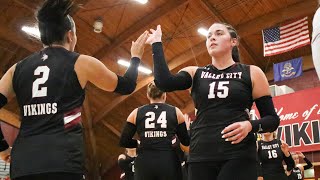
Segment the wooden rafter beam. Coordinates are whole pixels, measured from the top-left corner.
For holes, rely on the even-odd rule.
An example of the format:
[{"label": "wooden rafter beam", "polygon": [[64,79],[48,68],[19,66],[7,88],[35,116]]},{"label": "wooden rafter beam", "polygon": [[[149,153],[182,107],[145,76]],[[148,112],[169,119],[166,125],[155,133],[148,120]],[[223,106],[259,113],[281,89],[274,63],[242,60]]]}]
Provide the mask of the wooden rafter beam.
[{"label": "wooden rafter beam", "polygon": [[[0,26],[0,34],[6,36],[1,36],[1,38],[14,43],[15,44],[16,44],[31,52],[33,52],[41,49],[41,44],[40,42],[33,39],[28,39],[27,36],[22,33],[16,33],[17,31],[21,31],[16,27],[17,26],[11,23],[13,22],[9,22],[6,26]],[[6,19],[6,17],[2,16],[0,16],[0,22],[7,22]]]},{"label": "wooden rafter beam", "polygon": [[1,109],[0,110],[0,120],[4,122],[17,128],[20,128],[21,120],[20,122],[20,117],[16,114],[3,108]]},{"label": "wooden rafter beam", "polygon": [[[289,17],[297,17],[296,13],[300,16],[314,13],[317,3],[312,0],[305,0],[305,1],[288,6],[286,8],[274,11],[269,13],[269,14],[258,17],[246,23],[235,26],[239,34],[244,37],[253,34],[262,29],[266,28],[270,26],[270,24],[274,24],[279,23],[283,21],[283,19],[271,18],[264,18],[266,17],[270,17],[269,15],[273,16],[277,14],[283,14]],[[110,111],[121,103],[131,95],[127,96],[121,96],[115,99],[110,103],[106,104],[97,114],[94,118],[94,122],[97,122],[105,117]],[[188,50],[169,61],[168,65],[170,70],[172,70],[186,62],[192,59],[193,55],[191,51]],[[207,52],[204,41],[193,47],[195,53],[195,57],[203,53]],[[150,77],[141,80],[137,85],[135,92],[139,91],[141,89],[149,83],[154,78]],[[297,7],[304,8],[299,11],[298,12]],[[260,19],[264,19],[261,21]],[[255,26],[259,26],[258,28]]]},{"label": "wooden rafter beam", "polygon": [[182,101],[179,96],[173,92],[169,92],[171,93],[167,93],[167,97],[171,98],[176,104],[176,106],[180,107],[180,106],[184,105],[183,99]]},{"label": "wooden rafter beam", "polygon": [[147,28],[151,23],[167,14],[169,12],[175,9],[188,2],[188,0],[168,0],[164,5],[158,8],[143,18],[139,20],[126,30],[120,33],[114,40],[111,45],[106,45],[95,53],[94,56],[99,59],[103,59],[108,56],[109,53],[113,50],[129,40],[138,32],[143,32],[141,31],[147,30]]},{"label": "wooden rafter beam", "polygon": [[189,113],[194,111],[195,109],[194,103],[192,99],[191,100],[187,102],[183,108],[180,110],[185,114],[189,114]]},{"label": "wooden rafter beam", "polygon": [[[120,96],[114,99],[112,102],[108,103],[105,105],[103,107],[100,111],[98,111],[96,116],[94,118],[93,122],[95,123],[99,121],[105,117],[108,113],[122,102],[132,95],[133,93],[132,94],[124,96]],[[153,80],[153,77],[147,77],[139,82],[136,87],[135,92],[138,91],[148,84],[150,82]]]},{"label": "wooden rafter beam", "polygon": [[[0,34],[4,34],[7,36],[0,37],[8,41],[10,41],[26,49],[31,52],[34,52],[39,50],[43,47],[42,46],[41,42],[34,39],[29,38],[23,33],[15,33],[21,31],[15,24],[12,24],[12,21],[8,21],[5,16],[0,16],[0,22],[7,22],[6,26],[0,26]],[[38,6],[44,1],[40,0],[33,1],[21,0],[14,0],[15,3],[24,8],[28,10],[33,14]],[[78,1],[84,5],[90,0],[80,0]]]},{"label": "wooden rafter beam", "polygon": [[[204,43],[203,42],[193,47],[193,54],[192,51],[188,50],[169,61],[168,65],[170,70],[172,70],[185,63],[191,60],[194,56],[198,56],[203,53],[207,51]],[[94,118],[95,123],[102,119],[114,108],[129,97],[134,93],[131,94],[126,96],[120,96],[112,101],[112,102],[105,105],[103,107],[97,114]],[[141,89],[154,79],[153,77],[148,77],[138,82],[135,92],[139,91]]]},{"label": "wooden rafter beam", "polygon": [[[244,40],[240,41],[239,48],[246,54],[248,58],[249,56],[249,62],[254,63],[252,64],[257,64],[261,67],[263,67],[262,61],[258,61],[258,59],[256,55],[255,55],[251,49],[246,43],[247,42],[243,41]],[[201,4],[211,15],[216,17],[220,21],[227,23],[229,22],[219,13],[219,11],[214,7],[213,7],[211,3],[206,0],[200,0]],[[239,35],[241,36],[240,32]]]},{"label": "wooden rafter beam", "polygon": [[102,123],[106,128],[107,126],[107,130],[108,128],[112,133],[113,131],[113,135],[114,134],[118,137],[120,138],[121,134],[121,132],[114,127],[112,125],[105,121],[102,122]]},{"label": "wooden rafter beam", "polygon": [[92,126],[92,117],[89,103],[88,96],[87,96],[83,104],[83,111],[85,119],[82,120],[82,121],[84,128],[84,133],[86,145],[88,161],[88,172],[89,179],[98,179],[100,175],[98,169],[97,151],[95,134],[94,134]]}]

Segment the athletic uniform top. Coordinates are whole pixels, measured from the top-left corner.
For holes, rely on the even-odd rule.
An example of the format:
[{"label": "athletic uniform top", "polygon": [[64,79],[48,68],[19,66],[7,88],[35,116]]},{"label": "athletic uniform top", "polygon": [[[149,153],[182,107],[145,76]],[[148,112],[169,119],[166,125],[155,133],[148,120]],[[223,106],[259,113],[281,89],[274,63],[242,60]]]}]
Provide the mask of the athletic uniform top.
[{"label": "athletic uniform top", "polygon": [[33,54],[18,63],[17,63],[13,78],[13,86],[19,106],[22,121],[19,133],[14,143],[12,151],[11,178],[34,174],[53,172],[61,172],[82,173],[84,157],[83,152],[83,141],[81,121],[81,113],[80,108],[84,100],[85,94],[78,80],[77,75],[74,69],[74,65],[80,55],[59,47],[49,47]]},{"label": "athletic uniform top", "polygon": [[231,144],[231,142],[226,142],[221,133],[224,128],[235,122],[250,120],[248,113],[253,103],[252,92],[252,84],[250,74],[250,67],[247,65],[237,63],[223,70],[218,70],[211,64],[204,67],[199,67],[196,72],[193,78],[193,84],[191,93],[197,112],[196,119],[191,126],[191,135],[189,161],[194,162],[224,160],[237,158],[248,157],[255,159],[256,147],[253,133],[249,133],[247,137],[238,144]]},{"label": "athletic uniform top", "polygon": [[281,149],[281,144],[282,144],[280,140],[274,139],[274,140],[267,142],[269,141],[259,141],[258,144],[258,157],[261,163],[262,173],[264,175],[273,175],[278,174],[285,175],[285,173],[282,162],[283,162],[285,156]]},{"label": "athletic uniform top", "polygon": [[120,179],[123,180],[134,180],[134,163],[135,157],[131,157],[127,155],[125,155],[126,157],[126,159],[119,159],[118,161],[119,167],[120,167],[122,172],[121,173]]},{"label": "athletic uniform top", "polygon": [[177,116],[175,107],[164,103],[152,103],[154,104],[149,104],[138,108],[137,114],[136,121],[137,132],[140,138],[140,142],[139,151],[144,150],[160,150],[169,151],[167,150],[173,151],[172,142],[173,137],[176,133],[176,128],[178,124]]},{"label": "athletic uniform top", "polygon": [[298,167],[295,167],[293,168],[291,173],[288,177],[289,180],[303,180],[304,179],[301,171]]}]

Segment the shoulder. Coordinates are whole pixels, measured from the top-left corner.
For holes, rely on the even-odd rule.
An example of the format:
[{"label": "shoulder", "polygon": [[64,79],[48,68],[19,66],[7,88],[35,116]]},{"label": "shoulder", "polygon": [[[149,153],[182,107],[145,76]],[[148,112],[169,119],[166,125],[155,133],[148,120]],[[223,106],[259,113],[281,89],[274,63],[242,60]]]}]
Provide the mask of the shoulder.
[{"label": "shoulder", "polygon": [[304,167],[300,164],[297,164],[296,167],[300,169],[298,170],[304,171]]},{"label": "shoulder", "polygon": [[253,65],[249,65],[250,73],[251,76],[253,80],[258,79],[262,79],[260,78],[265,77],[265,75],[261,68],[257,66]]},{"label": "shoulder", "polygon": [[82,54],[81,55],[80,54],[77,62],[84,63],[91,63],[93,62],[100,61],[95,58],[91,56]]},{"label": "shoulder", "polygon": [[35,52],[25,57],[21,60],[16,63],[18,67],[21,65],[23,65],[27,63],[29,63],[29,61],[33,61],[35,59],[41,57],[39,56],[40,52],[40,51],[36,52]]},{"label": "shoulder", "polygon": [[197,66],[188,66],[186,67],[181,69],[179,72],[183,71],[189,73],[190,76],[193,77],[194,77],[194,75],[199,67]]},{"label": "shoulder", "polygon": [[135,109],[137,111],[147,108],[151,105],[150,104],[146,104],[144,105],[143,105]]},{"label": "shoulder", "polygon": [[124,154],[120,154],[118,158],[118,160],[122,160],[123,158],[123,160],[127,158],[126,157]]},{"label": "shoulder", "polygon": [[137,116],[138,108],[135,108],[130,114],[127,119],[127,122],[129,122],[133,124],[136,124],[136,120]]},{"label": "shoulder", "polygon": [[137,108],[136,108],[129,114],[132,115],[136,115],[138,111],[141,107]]},{"label": "shoulder", "polygon": [[183,68],[179,71],[195,71],[200,67],[196,66],[188,66]]},{"label": "shoulder", "polygon": [[174,107],[177,115],[183,115],[182,111],[177,107]]},{"label": "shoulder", "polygon": [[258,147],[261,147],[264,142],[263,140],[259,140],[258,142],[257,140]]}]

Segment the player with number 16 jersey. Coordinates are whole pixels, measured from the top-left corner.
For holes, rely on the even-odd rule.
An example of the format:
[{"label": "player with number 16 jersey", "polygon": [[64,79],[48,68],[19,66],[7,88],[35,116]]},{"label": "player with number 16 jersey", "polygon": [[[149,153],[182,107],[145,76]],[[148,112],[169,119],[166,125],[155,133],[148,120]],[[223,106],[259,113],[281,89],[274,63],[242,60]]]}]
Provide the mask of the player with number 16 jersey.
[{"label": "player with number 16 jersey", "polygon": [[288,171],[289,171],[293,168],[294,164],[294,162],[289,151],[289,147],[286,143],[282,142],[280,141],[282,140],[275,139],[276,137],[275,132],[271,133],[263,133],[262,136],[263,140],[259,141],[258,142],[258,170],[258,177],[263,177],[264,180],[287,180],[287,176],[284,169],[283,165],[283,161],[286,163]]}]

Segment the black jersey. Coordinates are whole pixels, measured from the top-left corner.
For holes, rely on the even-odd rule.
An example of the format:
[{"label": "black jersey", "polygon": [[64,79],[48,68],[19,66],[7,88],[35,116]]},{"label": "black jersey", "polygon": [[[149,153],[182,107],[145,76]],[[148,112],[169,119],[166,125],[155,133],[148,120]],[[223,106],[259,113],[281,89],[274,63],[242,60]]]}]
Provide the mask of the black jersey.
[{"label": "black jersey", "polygon": [[135,157],[131,157],[127,155],[125,155],[126,157],[126,159],[120,159],[118,162],[119,165],[121,169],[121,173],[120,178],[122,180],[134,180],[134,163]]},{"label": "black jersey", "polygon": [[80,108],[84,100],[85,94],[78,80],[77,75],[74,69],[74,65],[80,55],[59,47],[49,47],[33,54],[18,63],[17,63],[13,78],[13,86],[19,105],[22,122],[18,136],[14,143],[12,151],[11,178],[33,174],[52,172],[61,172],[82,173],[83,169],[83,141],[81,121],[81,113]]},{"label": "black jersey", "polygon": [[304,179],[303,176],[302,172],[298,167],[294,167],[296,168],[293,168],[291,173],[288,178],[290,180],[303,180]]},{"label": "black jersey", "polygon": [[223,70],[218,70],[212,65],[208,65],[204,67],[199,67],[196,72],[193,78],[193,84],[191,93],[197,112],[196,119],[192,124],[190,134],[191,138],[190,147],[190,162],[195,162],[232,159],[242,157],[248,157],[255,158],[255,141],[253,133],[249,133],[247,137],[238,144],[231,144],[231,142],[226,142],[221,133],[223,129],[234,122],[245,121],[249,119],[249,116],[247,112],[251,107],[253,102],[252,95],[252,84],[250,74],[250,66],[237,63]]},{"label": "black jersey", "polygon": [[273,175],[277,174],[281,175],[285,175],[285,173],[282,162],[283,162],[285,156],[281,149],[281,141],[276,139],[273,140],[268,142],[266,141],[259,141],[258,144],[258,157],[260,161],[263,175]]},{"label": "black jersey", "polygon": [[139,150],[173,150],[172,144],[172,140],[176,133],[176,127],[178,126],[178,122],[175,107],[164,103],[155,103],[147,105],[138,108],[136,120],[137,132],[140,138],[141,143],[140,144]]}]

